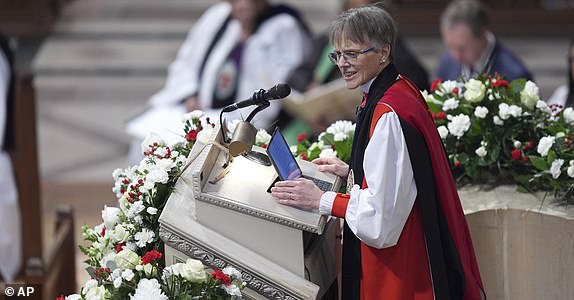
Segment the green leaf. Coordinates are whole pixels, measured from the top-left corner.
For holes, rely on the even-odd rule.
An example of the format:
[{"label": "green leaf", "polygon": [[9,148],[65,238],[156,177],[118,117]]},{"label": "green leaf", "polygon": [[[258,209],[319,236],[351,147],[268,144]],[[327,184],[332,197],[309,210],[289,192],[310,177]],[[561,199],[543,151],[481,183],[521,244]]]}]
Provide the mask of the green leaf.
[{"label": "green leaf", "polygon": [[549,169],[549,165],[546,160],[542,158],[537,156],[529,155],[528,157],[533,166],[537,169],[541,171],[544,171]]}]

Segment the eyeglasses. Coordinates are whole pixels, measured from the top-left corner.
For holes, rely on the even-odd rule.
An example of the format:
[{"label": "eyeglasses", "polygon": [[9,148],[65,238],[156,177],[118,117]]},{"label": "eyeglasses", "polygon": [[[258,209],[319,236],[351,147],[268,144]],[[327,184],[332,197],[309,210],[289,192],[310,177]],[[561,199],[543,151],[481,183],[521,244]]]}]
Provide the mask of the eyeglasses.
[{"label": "eyeglasses", "polygon": [[372,47],[365,50],[352,50],[341,52],[335,51],[328,54],[329,60],[330,58],[331,63],[337,65],[338,62],[341,56],[343,57],[346,62],[352,63],[356,62],[357,59],[359,55],[375,50],[375,49],[376,48]]}]

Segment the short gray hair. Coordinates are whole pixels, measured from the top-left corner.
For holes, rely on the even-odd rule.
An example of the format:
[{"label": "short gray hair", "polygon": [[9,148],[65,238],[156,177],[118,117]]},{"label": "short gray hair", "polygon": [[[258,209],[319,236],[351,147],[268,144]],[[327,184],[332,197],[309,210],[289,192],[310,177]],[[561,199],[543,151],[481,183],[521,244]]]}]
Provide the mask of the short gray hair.
[{"label": "short gray hair", "polygon": [[393,55],[396,32],[396,28],[395,23],[391,15],[381,8],[376,6],[365,6],[362,7],[350,9],[340,14],[336,20],[331,24],[329,37],[331,44],[335,45],[346,39],[350,40],[355,43],[366,44],[371,43],[375,49],[380,49],[384,46],[390,46],[390,57]]},{"label": "short gray hair", "polygon": [[451,2],[446,8],[441,17],[441,29],[447,29],[459,24],[466,24],[474,35],[477,36],[481,35],[484,30],[488,25],[489,21],[487,10],[481,2],[474,0],[457,0]]}]

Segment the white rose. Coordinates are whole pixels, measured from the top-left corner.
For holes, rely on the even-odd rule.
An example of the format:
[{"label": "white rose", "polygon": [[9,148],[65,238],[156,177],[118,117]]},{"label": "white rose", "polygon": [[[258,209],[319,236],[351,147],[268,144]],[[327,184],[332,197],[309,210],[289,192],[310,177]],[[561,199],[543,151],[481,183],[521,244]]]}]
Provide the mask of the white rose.
[{"label": "white rose", "polygon": [[157,168],[152,168],[148,174],[147,173],[146,180],[148,180],[154,183],[167,183],[169,179],[169,176],[165,169]]},{"label": "white rose", "polygon": [[464,86],[466,89],[464,93],[464,97],[467,101],[475,103],[482,101],[485,96],[486,88],[484,84],[480,81],[475,79],[471,79],[467,82],[466,82]]},{"label": "white rose", "polygon": [[504,125],[504,121],[501,120],[498,116],[494,116],[493,119],[493,123],[496,125],[500,126]]},{"label": "white rose", "polygon": [[480,157],[485,157],[488,153],[485,147],[483,146],[481,146],[475,150],[475,153]]},{"label": "white rose", "polygon": [[124,247],[122,251],[121,251],[116,255],[115,260],[116,266],[121,269],[130,269],[141,263],[141,259],[137,254],[126,247]]},{"label": "white rose", "polygon": [[201,131],[199,131],[196,137],[196,142],[197,142],[204,144],[208,144],[210,141],[213,134],[215,130],[215,128],[210,125],[205,125]]},{"label": "white rose", "polygon": [[154,240],[155,234],[154,232],[146,228],[142,228],[142,230],[134,235],[134,238],[138,247],[143,248]]},{"label": "white rose", "polygon": [[121,224],[117,224],[113,231],[113,237],[116,242],[126,242],[130,237],[130,232]]},{"label": "white rose", "polygon": [[570,107],[564,109],[563,113],[564,119],[567,124],[574,124],[574,109]]},{"label": "white rose", "polygon": [[119,208],[115,207],[109,207],[105,204],[104,208],[101,213],[104,224],[108,229],[112,229],[119,221],[119,214],[121,211]]},{"label": "white rose", "polygon": [[267,144],[268,144],[271,138],[271,137],[267,132],[267,131],[263,129],[259,129],[259,130],[256,135],[255,140],[256,138],[256,143],[260,145]]},{"label": "white rose", "polygon": [[166,171],[170,171],[175,165],[176,164],[174,160],[170,158],[162,158],[164,159],[160,159],[156,160],[156,166]]},{"label": "white rose", "polygon": [[550,170],[551,171],[549,171],[553,178],[556,179],[560,176],[561,172],[561,168],[564,162],[564,160],[562,159],[555,159],[552,163]]},{"label": "white rose", "polygon": [[515,105],[509,105],[505,103],[501,103],[500,105],[499,103],[499,115],[502,120],[505,120],[512,116],[513,117],[517,118],[521,116],[522,114],[522,108],[519,107]]},{"label": "white rose", "polygon": [[475,108],[474,115],[477,117],[483,119],[487,116],[488,112],[489,112],[487,108],[482,106],[478,106]]},{"label": "white rose", "polygon": [[329,148],[322,150],[320,154],[319,155],[320,158],[329,157],[335,157],[337,156],[337,152],[330,148]]},{"label": "white rose", "polygon": [[454,109],[456,109],[459,105],[459,101],[453,98],[449,98],[444,102],[442,107],[443,111],[448,111]]},{"label": "white rose", "polygon": [[200,119],[203,115],[204,114],[203,111],[199,110],[194,110],[194,111],[184,114],[183,119],[191,121],[195,119]]},{"label": "white rose", "polygon": [[79,300],[83,299],[81,297],[81,295],[77,294],[73,294],[68,296],[67,297],[66,295],[65,300]]},{"label": "white rose", "polygon": [[157,208],[153,207],[148,207],[146,211],[147,211],[148,214],[152,215],[156,215],[158,211]]},{"label": "white rose", "polygon": [[569,177],[574,178],[574,166],[572,165],[570,165],[567,170],[567,173]]},{"label": "white rose", "polygon": [[514,141],[514,147],[517,149],[521,147],[522,145],[523,144],[519,141]]},{"label": "white rose", "polygon": [[151,276],[153,273],[153,265],[151,264],[147,264],[143,266],[143,269],[145,273],[147,276]]},{"label": "white rose", "polygon": [[178,269],[180,275],[185,279],[190,282],[203,282],[207,279],[207,275],[205,271],[204,266],[201,261],[188,258],[185,264],[181,264]]},{"label": "white rose", "polygon": [[537,152],[543,157],[547,155],[549,150],[550,150],[555,141],[555,137],[551,136],[546,136],[548,137],[542,137],[539,142],[537,148]]},{"label": "white rose", "polygon": [[[94,285],[96,286],[91,286],[88,288],[84,288],[83,293],[86,299],[93,300],[102,300],[106,299],[106,291],[105,287]],[[97,285],[97,280],[96,283]]]},{"label": "white rose", "polygon": [[441,139],[445,139],[448,135],[449,132],[447,128],[443,125],[437,128],[439,134],[441,138]]},{"label": "white rose", "polygon": [[520,93],[521,101],[524,105],[530,109],[533,109],[536,104],[539,99],[540,101],[539,93],[539,89],[535,83],[529,80],[530,81],[527,81],[524,88]]},{"label": "white rose", "polygon": [[160,137],[154,133],[150,133],[144,140],[141,144],[141,147],[142,153],[148,153],[151,151],[151,147],[155,144],[160,145],[165,145],[165,141]]},{"label": "white rose", "polygon": [[467,115],[461,114],[458,115],[453,117],[451,122],[448,123],[448,129],[450,133],[458,138],[462,137],[469,129],[471,124],[470,119]]}]

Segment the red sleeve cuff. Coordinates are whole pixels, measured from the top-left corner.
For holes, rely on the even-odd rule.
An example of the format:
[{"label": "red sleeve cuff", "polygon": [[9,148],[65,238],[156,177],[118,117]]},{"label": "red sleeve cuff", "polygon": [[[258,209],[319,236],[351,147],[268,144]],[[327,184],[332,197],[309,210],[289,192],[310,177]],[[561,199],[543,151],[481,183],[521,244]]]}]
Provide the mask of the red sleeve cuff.
[{"label": "red sleeve cuff", "polygon": [[341,218],[345,218],[347,208],[349,200],[350,200],[350,195],[346,194],[342,194],[338,193],[335,198],[333,204],[331,214],[333,216]]}]

